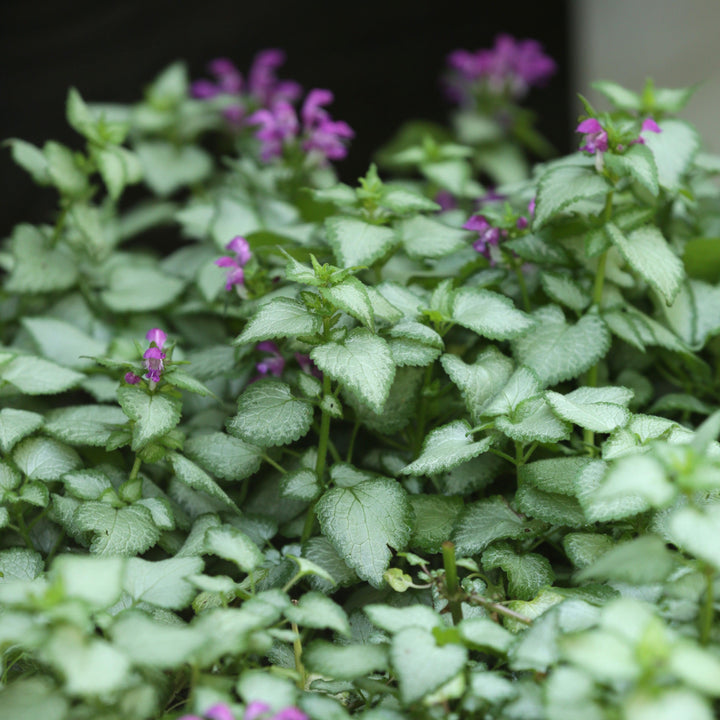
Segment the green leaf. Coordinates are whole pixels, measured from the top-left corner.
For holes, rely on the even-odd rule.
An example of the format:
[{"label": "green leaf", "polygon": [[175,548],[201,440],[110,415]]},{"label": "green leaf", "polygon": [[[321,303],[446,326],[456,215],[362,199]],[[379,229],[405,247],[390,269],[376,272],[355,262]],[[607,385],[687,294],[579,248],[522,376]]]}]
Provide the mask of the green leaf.
[{"label": "green leaf", "polygon": [[64,679],[64,690],[71,695],[80,695],[95,696],[119,690],[127,683],[131,661],[109,643],[99,639],[87,639],[83,630],[65,623],[55,630],[41,649],[41,658],[52,666]]},{"label": "green leaf", "polygon": [[176,668],[190,661],[194,652],[207,642],[207,639],[199,629],[182,624],[172,625],[155,621],[142,612],[132,611],[121,614],[110,629],[114,645],[118,648],[137,665],[167,670]]},{"label": "green leaf", "polygon": [[444,626],[441,618],[433,609],[425,605],[416,604],[399,607],[377,604],[365,605],[363,610],[373,624],[390,634],[394,634],[408,627],[424,629],[430,632],[435,628]]},{"label": "green leaf", "polygon": [[317,346],[311,351],[310,356],[319,369],[344,386],[377,413],[381,412],[388,397],[395,373],[395,368],[387,342],[364,328],[356,328],[340,343],[332,342]]},{"label": "green leaf", "polygon": [[63,195],[73,198],[83,195],[88,189],[87,175],[78,165],[75,154],[67,147],[56,142],[48,141],[43,148],[43,153],[47,162],[48,174],[52,183],[59,191]]},{"label": "green leaf", "polygon": [[514,410],[510,416],[498,417],[495,423],[495,428],[510,438],[522,443],[539,442],[556,442],[568,438],[571,432],[571,426],[564,421],[559,419],[553,414],[547,401],[542,397],[534,397],[521,402]]},{"label": "green leaf", "polygon": [[60,581],[65,597],[80,599],[96,610],[108,608],[114,604],[120,597],[122,590],[122,580],[125,569],[125,562],[122,558],[112,557],[99,557],[84,555],[61,555],[54,560],[51,571],[51,577],[56,578]]},{"label": "green leaf", "polygon": [[715,567],[716,569],[720,568],[720,546],[717,541],[720,531],[720,505],[714,504],[700,509],[689,507],[679,508],[672,513],[669,520],[669,529],[673,542],[686,552],[696,556]]},{"label": "green leaf", "polygon": [[648,509],[649,505],[645,499],[634,493],[626,493],[619,497],[599,498],[597,492],[601,485],[607,469],[607,463],[598,460],[590,463],[581,471],[577,481],[577,496],[588,520],[592,522],[614,520],[632,516]]},{"label": "green leaf", "polygon": [[383,574],[389,564],[391,557],[389,546],[397,550],[403,550],[411,537],[412,511],[406,493],[396,481],[382,478],[362,482],[350,488],[334,488],[325,493],[317,503],[316,512],[323,534],[328,537],[344,560],[363,579],[378,588],[383,582]]},{"label": "green leaf", "polygon": [[205,385],[193,376],[174,367],[170,372],[165,373],[164,378],[165,381],[176,388],[190,392],[205,397],[213,395],[212,391],[208,389]]},{"label": "green leaf", "polygon": [[679,720],[713,720],[715,714],[709,703],[699,695],[685,688],[672,688],[663,690],[659,693],[647,694],[638,692],[626,701],[624,711],[624,717],[628,720]]},{"label": "green leaf", "polygon": [[332,249],[338,261],[343,267],[362,266],[369,266],[382,257],[393,247],[397,244],[398,240],[393,230],[387,227],[371,224],[359,219],[348,217],[330,217],[325,222],[328,243]]},{"label": "green leaf", "polygon": [[209,176],[213,169],[212,157],[202,148],[192,145],[180,145],[163,141],[143,141],[134,146],[140,161],[145,182],[155,194],[161,197],[168,197],[181,187],[202,182]]},{"label": "green leaf", "polygon": [[340,646],[321,640],[316,640],[303,650],[303,662],[309,670],[327,677],[342,680],[351,680],[364,677],[374,672],[386,671],[388,662],[386,646],[380,645],[364,645],[356,644]]},{"label": "green leaf", "polygon": [[670,504],[675,497],[677,491],[660,462],[651,456],[638,454],[622,457],[612,465],[603,482],[593,492],[584,495],[583,501],[586,505],[595,503],[617,505],[625,504],[628,510],[633,509],[633,514],[640,512],[639,508],[664,507]]},{"label": "green leaf", "polygon": [[121,147],[107,147],[93,154],[98,168],[111,198],[117,202],[126,186],[140,181],[143,176],[143,169],[140,159],[136,154]]},{"label": "green leaf", "polygon": [[478,422],[488,401],[493,397],[506,385],[513,371],[513,362],[494,347],[490,346],[479,355],[473,364],[467,364],[454,354],[446,354],[441,357],[441,365],[452,381],[460,390],[473,422]]},{"label": "green leaf", "polygon": [[303,546],[303,556],[324,570],[333,578],[334,582],[330,582],[317,575],[310,576],[310,582],[315,589],[328,594],[340,588],[355,584],[358,580],[356,573],[345,563],[327,538],[320,536],[316,536],[307,541]]},{"label": "green leaf", "polygon": [[658,171],[652,151],[645,144],[633,144],[622,154],[607,153],[604,157],[606,165],[611,172],[621,177],[628,176],[648,190],[654,197],[659,194]]},{"label": "green leaf", "polygon": [[551,585],[554,579],[554,573],[548,559],[541,555],[533,553],[518,555],[507,545],[503,544],[486,549],[483,554],[482,563],[485,570],[500,568],[508,575],[508,591],[511,597],[523,600],[530,600],[535,597],[540,589],[546,585]]},{"label": "green leaf", "polygon": [[92,356],[103,356],[107,353],[108,342],[95,339],[69,323],[49,317],[40,317],[36,316],[31,318],[23,318],[22,323],[26,330],[30,333],[43,356],[61,365],[76,369],[86,368],[95,365]]},{"label": "green leaf", "polygon": [[561,652],[566,660],[584,670],[599,683],[611,683],[618,682],[623,683],[634,680],[639,674],[641,669],[635,657],[635,650],[628,644],[614,635],[601,630],[593,630],[560,637],[560,644]]},{"label": "green leaf", "polygon": [[49,678],[36,676],[29,678],[22,678],[4,686],[0,693],[0,705],[7,717],[13,720],[64,720],[67,716],[69,703],[59,690],[55,690],[55,684]]},{"label": "green leaf", "polygon": [[607,81],[596,81],[591,83],[591,87],[605,95],[615,106],[621,109],[635,111],[640,110],[642,106],[642,102],[639,95],[613,82]]},{"label": "green leaf", "polygon": [[322,329],[322,322],[320,317],[310,312],[304,304],[296,300],[283,297],[276,297],[260,306],[256,313],[233,343],[237,345],[253,343],[274,338],[294,337],[319,334]]},{"label": "green leaf", "polygon": [[100,500],[105,491],[110,490],[112,485],[108,477],[102,471],[89,469],[66,473],[62,479],[68,493],[74,497],[83,500]]},{"label": "green leaf", "polygon": [[9,453],[17,442],[41,427],[44,421],[43,416],[37,413],[29,411],[10,408],[5,408],[0,411],[0,449],[4,453]]},{"label": "green leaf", "polygon": [[520,403],[530,398],[535,397],[542,388],[542,384],[535,371],[527,367],[519,367],[514,371],[500,391],[495,394],[482,410],[482,415],[491,417],[513,413]]},{"label": "green leaf", "polygon": [[131,267],[127,264],[115,268],[109,277],[109,287],[101,292],[102,301],[109,309],[117,313],[132,312],[143,312],[160,309],[174,301],[183,290],[184,282],[176,277],[164,274],[150,267]]},{"label": "green leaf", "polygon": [[550,169],[543,174],[539,181],[533,227],[537,230],[547,223],[562,211],[570,209],[576,201],[591,199],[607,194],[611,188],[605,179],[593,170],[584,167],[574,166],[563,166]]},{"label": "green leaf", "polygon": [[346,614],[343,608],[321,593],[312,591],[303,594],[296,605],[290,605],[285,609],[284,614],[287,619],[303,627],[322,629],[331,629],[345,636],[350,636],[350,625]]},{"label": "green leaf", "polygon": [[454,537],[457,552],[463,555],[473,555],[482,551],[491,543],[499,539],[510,538],[520,538],[532,529],[499,497],[493,497],[472,504],[467,507],[458,520]]},{"label": "green leaf", "polygon": [[21,355],[16,357],[8,363],[0,367],[0,378],[10,383],[23,394],[30,395],[50,395],[62,392],[76,386],[85,376],[79,373],[38,357]]},{"label": "green leaf", "polygon": [[506,653],[513,642],[514,635],[497,623],[488,618],[480,617],[464,619],[460,624],[459,628],[462,639],[474,649],[490,650],[496,653]]},{"label": "green leaf", "polygon": [[27,142],[20,139],[11,138],[4,141],[4,144],[10,147],[12,157],[15,163],[28,172],[36,183],[40,185],[46,185],[50,184],[50,179],[48,173],[47,161],[42,151],[37,147]]},{"label": "green leaf", "polygon": [[720,696],[720,661],[712,651],[700,647],[691,641],[681,641],[673,645],[671,653],[669,664],[674,674],[687,684],[703,693],[716,697]]},{"label": "green leaf", "polygon": [[566,306],[570,308],[579,314],[590,304],[591,298],[570,276],[562,274],[543,272],[541,278],[543,289],[550,299]]},{"label": "green leaf", "polygon": [[680,291],[671,306],[663,308],[667,320],[673,331],[691,348],[695,350],[701,349],[710,338],[720,333],[720,322],[718,314],[720,310],[720,287],[697,280],[689,280],[682,284]]},{"label": "green leaf", "polygon": [[228,481],[239,481],[251,476],[258,470],[261,464],[262,451],[259,447],[220,432],[215,432],[190,437],[184,444],[184,453],[206,470],[218,478]]},{"label": "green leaf", "polygon": [[96,405],[82,405],[60,408],[50,411],[46,417],[45,432],[51,436],[72,445],[104,447],[115,430],[127,422],[127,418],[122,410],[116,406]]},{"label": "green leaf", "polygon": [[563,540],[563,547],[568,557],[575,567],[582,569],[589,566],[613,547],[614,541],[609,535],[590,533],[568,533]]},{"label": "green leaf", "polygon": [[149,394],[138,387],[127,385],[119,388],[117,392],[119,402],[126,416],[134,421],[131,450],[136,451],[142,449],[153,439],[163,436],[171,430],[179,423],[182,409],[182,405],[180,399],[161,394]]},{"label": "green leaf", "polygon": [[264,556],[258,548],[246,534],[234,527],[226,524],[219,527],[213,527],[208,529],[205,536],[205,545],[206,551],[222,558],[234,562],[244,573],[250,573],[264,563]]},{"label": "green leaf", "polygon": [[450,680],[463,669],[467,658],[467,649],[458,645],[452,644],[438,646],[432,633],[419,628],[410,627],[402,630],[393,637],[390,653],[390,661],[398,678],[401,700],[408,704],[418,701]]},{"label": "green leaf", "polygon": [[386,185],[379,204],[383,207],[388,208],[396,213],[401,214],[427,211],[428,212],[435,212],[440,210],[440,206],[435,202],[418,193],[402,187],[394,187],[390,185]]},{"label": "green leaf", "polygon": [[340,283],[330,287],[320,289],[320,294],[333,305],[358,320],[369,329],[374,331],[374,322],[373,309],[365,285],[355,277],[349,276]]},{"label": "green leaf", "polygon": [[294,397],[289,386],[278,381],[268,379],[252,383],[238,399],[238,414],[229,421],[227,427],[229,433],[249,443],[256,443],[262,447],[284,445],[298,440],[308,432],[312,423],[313,407],[306,401]]},{"label": "green leaf", "polygon": [[52,247],[40,230],[30,225],[23,224],[17,226],[13,232],[11,245],[14,262],[4,288],[11,293],[46,293],[67,290],[75,285],[78,275],[78,267],[71,253],[64,246]]},{"label": "green leaf", "polygon": [[176,477],[184,484],[193,489],[202,492],[219,501],[232,510],[237,510],[237,507],[233,501],[218,484],[215,480],[197,465],[179,453],[171,453],[168,457]]},{"label": "green leaf", "polygon": [[[630,418],[630,414],[627,408],[610,400],[620,396],[615,390],[626,390],[622,388],[603,388],[581,387],[566,395],[550,391],[545,392],[545,398],[557,416],[562,419],[584,428],[600,433],[608,433],[626,424]],[[622,398],[626,398],[624,405],[632,399],[632,391],[626,391]]]},{"label": "green leaf", "polygon": [[662,130],[662,133],[646,133],[644,137],[646,146],[653,153],[657,167],[660,186],[672,192],[677,192],[681,186],[684,175],[689,171],[700,144],[698,135],[694,128],[686,122],[675,119],[666,119],[658,123]]},{"label": "green leaf", "polygon": [[611,240],[634,271],[643,278],[659,293],[663,296],[667,304],[671,304],[679,291],[685,275],[682,261],[671,249],[659,229],[653,226],[646,226],[636,229],[626,236],[613,223],[608,223],[605,228]]},{"label": "green leaf", "polygon": [[717,237],[696,237],[689,240],[684,244],[683,255],[683,260],[687,274],[692,278],[704,281],[714,285],[720,282],[720,243]]},{"label": "green leaf", "polygon": [[421,170],[431,182],[459,197],[470,198],[475,198],[483,195],[483,189],[472,177],[473,172],[470,163],[463,159],[432,162],[426,162],[421,165]]},{"label": "green leaf", "polygon": [[[675,352],[687,353],[689,349],[673,331],[629,305],[625,305],[620,309],[603,313],[603,318],[612,332],[626,342],[644,352],[646,345],[659,346]],[[663,308],[675,330],[685,336],[694,332],[696,316],[693,309],[685,303],[685,289],[682,288],[672,306],[667,306]],[[692,314],[692,319],[686,315],[686,311]],[[676,310],[678,322],[674,321]]]},{"label": "green leaf", "polygon": [[455,521],[463,508],[462,498],[456,497],[448,497],[439,495],[417,494],[409,497],[412,508],[416,519],[413,533],[409,543],[410,547],[416,548],[431,553],[439,553],[441,549],[441,544],[450,538],[455,525]]},{"label": "green leaf", "polygon": [[578,501],[573,497],[557,493],[547,492],[538,489],[530,483],[521,480],[515,498],[518,509],[525,515],[557,526],[576,527],[585,527],[588,522]]},{"label": "green leaf", "polygon": [[488,450],[492,442],[492,438],[486,437],[474,443],[469,424],[465,421],[458,420],[431,431],[425,439],[420,456],[414,461],[402,469],[400,473],[408,475],[429,475],[448,470],[479,455]]},{"label": "green leaf", "polygon": [[24,439],[13,451],[13,460],[21,471],[29,478],[35,480],[42,480],[48,482],[58,480],[66,473],[78,468],[82,463],[77,453],[71,448],[55,440],[41,437]]},{"label": "green leaf", "polygon": [[137,505],[116,509],[104,503],[98,502],[84,502],[74,513],[72,522],[79,530],[94,533],[89,551],[101,555],[118,555],[131,556],[144,553],[158,541],[161,533],[154,523],[150,510],[141,505]]},{"label": "green leaf", "polygon": [[652,535],[644,535],[618,545],[610,549],[578,574],[578,581],[594,579],[619,581],[639,585],[661,582],[668,577],[675,565],[674,558],[661,539]]},{"label": "green leaf", "polygon": [[293,472],[286,473],[281,480],[281,496],[305,502],[311,502],[317,498],[321,492],[321,486],[314,471],[307,469],[301,469]]},{"label": "green leaf", "polygon": [[203,561],[198,557],[184,557],[157,561],[149,561],[139,558],[132,558],[126,561],[125,574],[123,582],[123,588],[135,603],[145,603],[172,610],[180,610],[188,606],[196,594],[196,590],[188,578],[203,571]]},{"label": "green leaf", "polygon": [[533,316],[536,321],[535,326],[514,342],[514,350],[518,362],[534,370],[544,384],[551,385],[576,377],[590,368],[606,353],[610,345],[610,335],[604,322],[595,314],[586,314],[575,325],[568,325],[561,310],[555,306],[547,306],[535,312]]},{"label": "green leaf", "polygon": [[557,457],[538,461],[526,464],[518,469],[518,479],[523,482],[528,482],[544,492],[561,494],[571,496],[575,496],[576,480],[582,469],[590,462],[589,458],[577,457]]},{"label": "green leaf", "polygon": [[523,312],[515,308],[512,300],[502,295],[487,290],[470,287],[464,287],[456,291],[452,306],[452,321],[474,331],[480,335],[491,339],[502,340],[516,338],[533,325],[531,318]]},{"label": "green leaf", "polygon": [[38,552],[25,548],[15,547],[0,551],[0,583],[7,582],[14,580],[32,580],[41,575],[44,569],[44,562],[42,556]]},{"label": "green leaf", "polygon": [[464,249],[468,244],[468,240],[471,234],[466,231],[451,227],[437,220],[418,215],[402,221],[396,227],[403,246],[408,255],[413,258],[439,258]]}]

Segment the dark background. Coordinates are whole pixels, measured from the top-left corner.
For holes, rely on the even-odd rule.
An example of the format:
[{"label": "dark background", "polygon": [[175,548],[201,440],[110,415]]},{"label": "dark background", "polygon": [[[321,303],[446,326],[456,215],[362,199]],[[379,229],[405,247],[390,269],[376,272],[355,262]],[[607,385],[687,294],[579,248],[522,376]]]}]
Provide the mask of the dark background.
[{"label": "dark background", "polygon": [[[245,72],[255,52],[266,47],[283,47],[288,59],[279,76],[298,80],[304,88],[325,87],[334,91],[333,117],[347,121],[357,133],[348,158],[337,166],[343,179],[352,182],[366,170],[372,154],[405,120],[416,117],[444,121],[450,109],[438,85],[447,53],[459,47],[470,50],[491,46],[498,32],[539,40],[558,64],[559,71],[546,88],[533,91],[526,101],[541,117],[539,128],[561,153],[568,150],[572,133],[569,40],[569,0],[497,2],[432,2],[397,0],[344,2],[269,0],[258,2],[219,0],[191,2],[179,0],[0,0],[0,139],[18,137],[39,145],[51,138],[80,148],[79,140],[64,120],[64,103],[68,87],[76,86],[87,101],[134,102],[141,97],[142,89],[166,66],[179,58],[187,61],[193,79],[205,75],[205,64],[214,57],[228,56]],[[15,166],[6,147],[0,150],[0,238],[16,223],[50,221],[55,204],[55,191],[36,189],[24,171]]]}]

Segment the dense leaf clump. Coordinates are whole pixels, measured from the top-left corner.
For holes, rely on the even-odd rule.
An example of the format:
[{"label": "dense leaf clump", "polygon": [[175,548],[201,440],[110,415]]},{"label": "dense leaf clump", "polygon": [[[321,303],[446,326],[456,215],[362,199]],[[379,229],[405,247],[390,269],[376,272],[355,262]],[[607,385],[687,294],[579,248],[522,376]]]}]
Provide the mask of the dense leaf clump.
[{"label": "dense leaf clump", "polygon": [[[550,150],[517,101],[555,69],[536,43],[499,38],[494,50],[452,54],[449,83],[460,105],[451,129],[418,122],[403,127],[356,186],[338,183],[331,162],[342,158],[353,131],[329,115],[331,92],[312,89],[298,111],[299,85],[277,79],[278,50],[260,54],[246,84],[227,59],[210,65],[215,79],[190,84],[180,63],[163,72],[134,107],[88,105],[74,89],[68,94],[67,120],[86,142],[81,152],[51,141],[40,148],[10,139],[11,156],[40,184],[55,188],[60,200],[52,225],[20,224],[2,244],[0,307],[0,715],[15,718],[138,720],[198,716],[326,720],[428,718],[710,720],[720,710],[720,628],[715,615],[720,586],[720,236],[719,158],[703,153],[695,129],[676,117],[690,93],[647,86],[641,94],[599,82],[614,109],[600,114],[586,102],[580,152],[529,167],[521,148],[542,156]],[[140,182],[146,192],[138,205],[125,202],[124,189]]]}]

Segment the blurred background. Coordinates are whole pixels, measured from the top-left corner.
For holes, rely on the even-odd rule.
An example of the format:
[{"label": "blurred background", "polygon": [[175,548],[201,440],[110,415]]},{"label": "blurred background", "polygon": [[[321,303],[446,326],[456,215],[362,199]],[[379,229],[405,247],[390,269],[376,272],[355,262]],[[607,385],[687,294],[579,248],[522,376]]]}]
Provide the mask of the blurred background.
[{"label": "blurred background", "polygon": [[[347,121],[357,132],[348,158],[337,166],[343,179],[352,182],[366,171],[372,152],[385,142],[405,120],[415,117],[443,122],[451,109],[438,84],[449,52],[457,48],[472,50],[491,46],[498,32],[539,40],[560,69],[546,88],[532,91],[526,102],[540,117],[539,129],[562,154],[577,147],[573,132],[580,109],[576,91],[598,100],[589,89],[591,79],[611,79],[638,91],[649,74],[661,87],[703,83],[683,116],[698,125],[711,149],[720,150],[715,134],[715,116],[720,108],[720,57],[714,48],[720,23],[720,4],[715,0],[523,0],[501,3],[454,1],[432,3],[413,0],[366,0],[356,3],[319,1],[304,3],[288,0],[254,3],[243,0],[109,0],[101,4],[94,0],[0,0],[0,139],[18,137],[40,145],[49,138],[79,147],[79,140],[63,119],[67,89],[74,85],[89,102],[135,102],[145,86],[169,63],[184,58],[194,79],[205,75],[206,62],[217,56],[228,56],[244,71],[258,50],[277,46],[287,51],[287,62],[279,75],[299,81],[304,88],[325,87],[334,91],[333,117]],[[23,171],[13,165],[8,149],[0,149],[0,236],[5,236],[16,222],[48,220],[56,201],[52,190],[37,191]]]}]

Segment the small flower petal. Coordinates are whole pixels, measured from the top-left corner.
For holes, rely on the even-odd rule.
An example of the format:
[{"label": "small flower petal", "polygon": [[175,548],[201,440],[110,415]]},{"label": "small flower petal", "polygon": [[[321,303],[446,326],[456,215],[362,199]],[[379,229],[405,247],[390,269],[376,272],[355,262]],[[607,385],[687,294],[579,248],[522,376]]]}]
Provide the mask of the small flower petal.
[{"label": "small flower petal", "polygon": [[243,716],[243,720],[253,720],[270,711],[271,709],[269,705],[261,701],[256,700],[251,702],[247,705]]},{"label": "small flower petal", "polygon": [[579,124],[576,129],[576,132],[587,134],[588,133],[593,133],[602,132],[603,130],[602,126],[596,118],[588,118],[580,123]]},{"label": "small flower petal", "polygon": [[220,702],[219,704],[214,705],[204,712],[205,717],[209,720],[235,720],[234,716],[229,706]]},{"label": "small flower petal", "polygon": [[134,385],[139,384],[141,377],[132,372],[127,372],[124,377],[124,381],[129,384]]},{"label": "small flower petal", "polygon": [[153,328],[146,333],[146,338],[149,342],[154,343],[160,348],[162,348],[167,338],[166,333],[162,330],[158,328]]},{"label": "small flower petal", "polygon": [[250,259],[252,255],[248,241],[243,236],[236,236],[227,244],[226,249],[236,253],[238,257],[238,261],[241,266],[244,266]]},{"label": "small flower petal", "polygon": [[652,118],[647,118],[642,122],[641,132],[649,131],[656,133],[661,133],[662,129],[658,125]]}]

